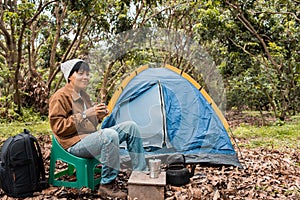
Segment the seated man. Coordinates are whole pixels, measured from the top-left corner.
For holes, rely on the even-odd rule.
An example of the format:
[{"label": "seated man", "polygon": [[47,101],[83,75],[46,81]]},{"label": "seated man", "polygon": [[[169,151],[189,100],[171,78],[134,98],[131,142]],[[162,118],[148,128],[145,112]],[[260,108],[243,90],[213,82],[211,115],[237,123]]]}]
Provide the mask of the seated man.
[{"label": "seated man", "polygon": [[53,132],[58,141],[64,149],[74,155],[81,157],[89,158],[96,157],[102,164],[102,177],[99,189],[100,196],[106,196],[123,198],[127,196],[124,192],[113,188],[113,183],[117,176],[120,168],[119,151],[119,144],[126,141],[132,164],[133,170],[137,170],[141,171],[146,170],[146,164],[142,142],[139,130],[135,123],[130,121],[121,123],[109,128],[101,129],[97,130],[97,126],[108,113],[107,108],[103,102],[93,106],[89,96],[85,91],[89,83],[89,75],[90,69],[87,63],[80,59],[72,59],[61,64],[61,69],[67,82],[66,85],[53,94],[49,102],[49,115],[50,125]]}]

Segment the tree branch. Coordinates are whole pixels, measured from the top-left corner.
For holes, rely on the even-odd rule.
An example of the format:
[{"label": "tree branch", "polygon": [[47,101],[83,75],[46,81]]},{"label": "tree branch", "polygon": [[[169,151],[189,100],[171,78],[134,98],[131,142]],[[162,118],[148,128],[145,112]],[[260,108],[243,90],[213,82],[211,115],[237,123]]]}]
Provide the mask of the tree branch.
[{"label": "tree branch", "polygon": [[266,44],[264,40],[258,33],[252,25],[246,18],[241,10],[238,6],[233,4],[228,1],[225,2],[231,7],[238,12],[236,15],[236,16],[239,20],[245,27],[245,28],[249,30],[249,32],[253,34],[260,42],[267,56],[270,61],[276,68],[279,73],[280,71],[281,66],[277,63],[276,62],[271,55]]},{"label": "tree branch", "polygon": [[[51,84],[56,75],[59,71],[60,70],[59,65],[60,64],[55,65],[55,58],[57,46],[59,39],[61,35],[60,34],[63,20],[66,15],[67,10],[66,7],[68,7],[64,4],[63,4],[64,6],[62,11],[60,15],[59,13],[59,9],[60,11],[59,4],[58,2],[56,6],[55,4],[54,12],[57,22],[56,28],[56,32],[55,34],[53,43],[51,49],[51,53],[49,63],[50,70],[49,73],[49,77],[47,83],[47,87],[49,88],[49,92],[50,90]],[[64,57],[61,59],[64,60]]]},{"label": "tree branch", "polygon": [[[4,24],[2,20],[0,20],[0,30],[2,31],[5,38],[7,44],[11,44],[11,40],[10,35],[6,28],[5,28]],[[10,47],[10,45],[7,46]]]},{"label": "tree branch", "polygon": [[59,2],[59,0],[52,0],[54,1],[47,2],[43,5],[42,6],[42,1],[39,5],[38,10],[33,17],[26,21],[26,24],[30,24],[34,21],[36,20],[36,19],[41,13],[45,8],[46,6],[50,5],[50,4],[55,2]]},{"label": "tree branch", "polygon": [[238,44],[233,40],[230,38],[228,38],[235,46],[243,50],[243,52],[247,54],[251,57],[256,59],[259,63],[265,63],[263,64],[268,65],[267,62],[266,63],[264,59],[263,61],[265,62],[263,62],[259,59],[256,58],[258,57],[252,54],[252,53],[247,50],[246,49],[247,46],[246,45],[242,46]]},{"label": "tree branch", "polygon": [[142,26],[143,25],[149,20],[155,16],[169,9],[174,8],[179,5],[183,5],[188,2],[181,2],[181,3],[171,6],[165,8],[155,13],[154,13],[147,18],[144,18],[144,19],[141,23],[140,25]]},{"label": "tree branch", "polygon": [[300,21],[300,17],[299,19],[296,14],[292,12],[260,12],[252,11],[253,14],[274,14],[287,15],[291,15],[296,19],[294,20]]},{"label": "tree branch", "polygon": [[2,55],[4,57],[8,56],[7,55],[1,51],[0,50],[0,55]]},{"label": "tree branch", "polygon": [[2,41],[0,41],[0,48],[2,48],[4,52],[7,52],[8,50],[8,48],[4,45]]},{"label": "tree branch", "polygon": [[137,21],[138,18],[140,14],[142,9],[144,6],[144,1],[141,1],[141,3],[139,7],[137,8],[137,12],[134,19],[132,23],[133,29],[135,28]]}]

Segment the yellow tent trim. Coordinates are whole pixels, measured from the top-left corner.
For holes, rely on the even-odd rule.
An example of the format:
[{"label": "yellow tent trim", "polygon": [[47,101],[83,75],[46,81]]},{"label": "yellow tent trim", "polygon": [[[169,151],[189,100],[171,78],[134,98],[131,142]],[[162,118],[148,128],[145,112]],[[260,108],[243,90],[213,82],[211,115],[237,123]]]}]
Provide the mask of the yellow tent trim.
[{"label": "yellow tent trim", "polygon": [[132,79],[138,74],[148,68],[148,65],[143,65],[145,66],[142,66],[137,69],[129,74],[121,83],[117,89],[114,93],[112,97],[109,102],[108,107],[109,111],[111,112],[115,105],[123,90]]},{"label": "yellow tent trim", "polygon": [[[214,110],[219,118],[222,122],[224,126],[227,131],[229,130],[229,126],[227,121],[222,113],[213,100],[205,90],[203,87],[200,91],[205,98],[211,105]],[[186,79],[190,82],[198,89],[200,88],[200,85],[190,76],[187,73],[183,72],[182,74],[182,70],[179,69],[170,65],[166,64],[165,67],[179,74],[180,74]]]}]

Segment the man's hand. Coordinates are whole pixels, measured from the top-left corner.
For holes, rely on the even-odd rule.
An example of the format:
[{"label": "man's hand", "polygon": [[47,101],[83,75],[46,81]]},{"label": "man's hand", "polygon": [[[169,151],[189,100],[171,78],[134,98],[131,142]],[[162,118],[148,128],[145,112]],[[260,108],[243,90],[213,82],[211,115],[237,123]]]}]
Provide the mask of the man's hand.
[{"label": "man's hand", "polygon": [[108,115],[109,111],[106,105],[104,104],[106,103],[101,103],[97,105],[96,104],[95,111],[96,109],[98,119],[101,120],[106,116]]},{"label": "man's hand", "polygon": [[97,116],[98,119],[101,120],[107,115],[108,115],[109,112],[106,105],[103,103],[99,103],[101,104],[97,104],[92,107],[91,107],[85,111],[86,116],[88,117]]}]

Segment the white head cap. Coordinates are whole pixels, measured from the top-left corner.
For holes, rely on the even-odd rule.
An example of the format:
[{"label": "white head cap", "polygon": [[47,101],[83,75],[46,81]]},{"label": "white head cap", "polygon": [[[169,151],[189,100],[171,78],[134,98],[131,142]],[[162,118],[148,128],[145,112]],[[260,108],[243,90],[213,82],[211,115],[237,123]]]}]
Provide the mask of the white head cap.
[{"label": "white head cap", "polygon": [[84,60],[79,59],[72,59],[70,60],[69,60],[63,63],[61,63],[61,71],[62,71],[67,82],[68,84],[68,78],[70,74],[71,71],[75,65],[77,63]]}]

